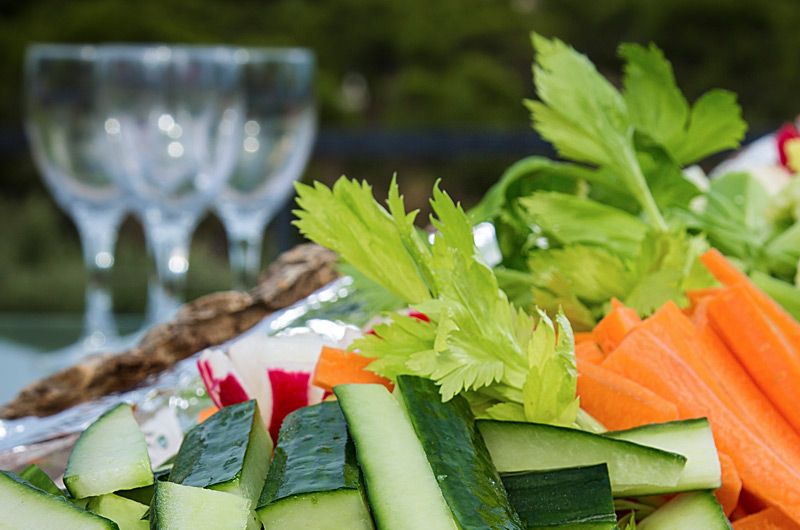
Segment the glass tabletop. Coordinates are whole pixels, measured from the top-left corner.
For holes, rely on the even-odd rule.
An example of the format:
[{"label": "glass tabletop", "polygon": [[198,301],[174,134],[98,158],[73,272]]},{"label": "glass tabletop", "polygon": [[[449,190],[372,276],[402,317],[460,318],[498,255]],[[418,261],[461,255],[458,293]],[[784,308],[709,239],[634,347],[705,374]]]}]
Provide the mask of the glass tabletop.
[{"label": "glass tabletop", "polygon": [[[21,389],[30,383],[53,373],[70,365],[81,356],[81,333],[83,329],[83,318],[82,314],[62,313],[0,313],[0,364],[3,368],[0,372],[0,404],[5,403],[14,398]],[[118,315],[116,319],[121,341],[109,346],[109,351],[121,350],[135,343],[141,335],[140,328],[144,320],[143,315]]]}]

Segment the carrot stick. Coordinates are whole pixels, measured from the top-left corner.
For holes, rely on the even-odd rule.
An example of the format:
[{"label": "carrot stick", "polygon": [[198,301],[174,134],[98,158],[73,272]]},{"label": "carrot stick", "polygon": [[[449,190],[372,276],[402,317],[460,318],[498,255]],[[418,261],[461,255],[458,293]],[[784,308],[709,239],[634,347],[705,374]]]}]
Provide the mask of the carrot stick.
[{"label": "carrot stick", "polygon": [[745,274],[740,271],[718,251],[712,248],[704,253],[699,259],[708,269],[723,285],[730,286],[741,284],[753,297],[758,305],[792,344],[800,344],[800,323],[780,305],[754,284]]},{"label": "carrot stick", "polygon": [[592,332],[574,332],[574,340],[576,345],[588,341],[594,342],[593,336]]},{"label": "carrot stick", "polygon": [[700,256],[699,260],[719,282],[725,286],[731,286],[743,281],[750,282],[749,278],[732,264],[718,249],[711,248]]},{"label": "carrot stick", "polygon": [[777,508],[771,507],[753,514],[748,515],[733,522],[732,525],[734,530],[800,530],[800,526],[793,521]]},{"label": "carrot stick", "polygon": [[612,309],[595,327],[592,332],[594,340],[606,354],[610,353],[624,338],[628,332],[642,321],[634,309],[626,307],[614,297],[611,301]]},{"label": "carrot stick", "polygon": [[650,423],[659,423],[678,419],[678,411],[675,405],[637,383],[585,360],[579,358],[577,362],[578,372],[577,393],[581,400],[582,408],[610,430],[622,430]]},{"label": "carrot stick", "polygon": [[[800,469],[800,436],[787,422],[758,387],[736,358],[706,324],[703,328],[695,327],[673,302],[668,302],[641,324],[640,328],[649,330],[686,363],[706,384],[729,409],[784,460],[793,469]],[[711,298],[706,298],[700,303],[705,306]]]},{"label": "carrot stick", "polygon": [[690,367],[730,410],[737,412],[738,406],[723,388],[715,375],[704,362],[705,350],[705,345],[700,342],[698,330],[681,311],[675,303],[670,301],[666,303],[648,318],[641,323],[639,328],[648,330],[654,335],[668,348],[679,356]]},{"label": "carrot stick", "polygon": [[312,384],[331,393],[333,387],[339,384],[354,383],[381,383],[391,391],[393,387],[391,381],[375,373],[365,369],[374,359],[340,349],[323,346],[320,356],[312,376]]},{"label": "carrot stick", "polygon": [[594,341],[588,340],[580,343],[576,343],[575,350],[576,358],[585,360],[594,364],[600,364],[605,356]]},{"label": "carrot stick", "polygon": [[219,410],[219,408],[215,406],[211,406],[201,410],[198,414],[197,423],[199,424],[205,421]]},{"label": "carrot stick", "polygon": [[714,492],[718,502],[722,505],[725,516],[730,516],[737,506],[742,487],[742,482],[734,463],[730,456],[724,453],[719,453],[719,457],[721,469],[722,486]]},{"label": "carrot stick", "polygon": [[789,342],[776,325],[760,308],[743,283],[729,288],[709,301],[708,316],[712,327],[745,368],[761,390],[795,430],[800,432],[800,352],[797,347]]},{"label": "carrot stick", "polygon": [[690,302],[691,306],[697,306],[700,301],[704,298],[718,294],[722,289],[719,287],[708,287],[710,288],[705,288],[690,290],[686,291],[686,295]]},{"label": "carrot stick", "polygon": [[718,449],[731,457],[742,481],[742,487],[767,504],[780,507],[796,522],[800,523],[800,475],[790,468],[758,437],[727,408],[689,366],[646,329],[637,329],[630,333],[614,352],[607,356],[601,366],[631,379],[676,404],[681,418],[708,417]]},{"label": "carrot stick", "polygon": [[740,504],[737,506],[729,517],[729,520],[732,522],[750,515],[750,512],[743,506]]}]

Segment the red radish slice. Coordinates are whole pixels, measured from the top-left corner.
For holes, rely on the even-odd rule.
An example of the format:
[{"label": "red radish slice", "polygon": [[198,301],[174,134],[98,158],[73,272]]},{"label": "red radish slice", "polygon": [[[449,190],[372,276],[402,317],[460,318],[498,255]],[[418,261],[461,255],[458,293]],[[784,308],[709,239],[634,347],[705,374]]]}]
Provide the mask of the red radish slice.
[{"label": "red radish slice", "polygon": [[255,398],[258,402],[264,424],[275,439],[285,416],[298,408],[320,402],[325,391],[311,384],[311,377],[323,345],[343,347],[352,340],[354,334],[345,332],[340,341],[325,338],[311,331],[292,334],[272,337],[263,332],[250,333],[230,344],[226,355],[218,350],[208,350],[202,354],[198,364],[203,379],[215,404],[220,407],[233,403],[232,399],[245,400]]},{"label": "red radish slice", "polygon": [[268,369],[269,378],[273,392],[273,400],[272,417],[268,429],[273,441],[277,439],[283,420],[287,415],[295,410],[311,404],[308,395],[310,372],[291,372],[280,369]]},{"label": "red radish slice", "polygon": [[198,369],[211,399],[218,408],[247,401],[252,394],[246,386],[242,378],[237,372],[229,357],[219,350],[205,350],[198,361]]}]

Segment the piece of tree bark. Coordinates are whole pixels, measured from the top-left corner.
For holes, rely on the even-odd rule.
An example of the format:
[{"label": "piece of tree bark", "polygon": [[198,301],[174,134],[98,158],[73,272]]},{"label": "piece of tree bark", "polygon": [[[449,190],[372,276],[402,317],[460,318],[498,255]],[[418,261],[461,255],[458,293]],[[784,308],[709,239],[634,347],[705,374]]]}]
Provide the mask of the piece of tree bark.
[{"label": "piece of tree bark", "polygon": [[67,369],[26,386],[14,400],[0,408],[0,419],[13,419],[29,416],[48,416],[80,403],[111,393],[127,391],[137,386],[150,376],[170,368],[177,362],[205,348],[226,342],[250,328],[274,311],[287,307],[336,279],[338,275],[334,269],[336,254],[316,244],[304,244],[284,253],[264,272],[257,287],[248,293],[231,291],[211,294],[184,305],[174,320],[151,329],[137,346],[123,353],[94,355]]}]

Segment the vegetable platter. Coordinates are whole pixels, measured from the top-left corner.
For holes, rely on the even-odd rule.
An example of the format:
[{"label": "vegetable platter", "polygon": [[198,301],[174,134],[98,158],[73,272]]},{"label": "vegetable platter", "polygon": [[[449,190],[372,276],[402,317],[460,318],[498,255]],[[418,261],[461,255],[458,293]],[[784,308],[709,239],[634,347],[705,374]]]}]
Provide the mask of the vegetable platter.
[{"label": "vegetable platter", "polygon": [[[790,175],[776,194],[751,171],[721,172],[710,181],[689,166],[719,151],[738,147],[746,128],[733,93],[712,89],[690,106],[678,89],[669,64],[656,46],[621,45],[622,89],[609,84],[586,57],[556,39],[533,35],[536,101],[526,102],[535,129],[556,147],[562,161],[532,157],[513,165],[475,208],[467,212],[436,184],[431,197],[433,236],[415,227],[417,212],[408,212],[395,177],[384,205],[374,199],[370,185],[342,177],[332,186],[299,184],[295,224],[306,237],[337,252],[348,276],[227,345],[207,350],[177,368],[187,379],[175,389],[125,396],[137,406],[100,404],[59,439],[63,468],[19,467],[51,450],[38,439],[48,424],[3,425],[20,473],[0,472],[0,511],[8,528],[39,528],[44,522],[66,528],[373,529],[530,529],[615,530],[800,528],[800,340],[797,236],[800,232],[795,188],[792,138],[780,145]],[[475,243],[486,230],[495,234],[488,245]]]}]

